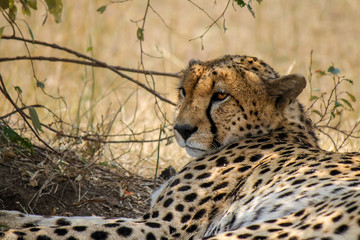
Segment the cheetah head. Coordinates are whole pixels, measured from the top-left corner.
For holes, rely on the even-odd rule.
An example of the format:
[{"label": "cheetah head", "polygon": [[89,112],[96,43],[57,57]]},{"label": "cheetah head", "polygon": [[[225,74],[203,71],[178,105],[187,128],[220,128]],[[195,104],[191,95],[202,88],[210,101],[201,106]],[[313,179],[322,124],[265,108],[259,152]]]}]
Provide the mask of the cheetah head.
[{"label": "cheetah head", "polygon": [[295,102],[297,97],[302,91],[306,85],[306,79],[298,73],[280,77],[269,65],[256,58],[243,56],[225,56],[225,57],[205,62],[191,61],[188,68],[183,71],[183,78],[179,85],[178,102],[175,112],[175,118],[174,131],[178,144],[186,149],[187,153],[193,157],[197,157],[215,152],[232,142],[241,139],[266,134],[279,127],[286,118],[284,114],[289,112],[289,105]]}]

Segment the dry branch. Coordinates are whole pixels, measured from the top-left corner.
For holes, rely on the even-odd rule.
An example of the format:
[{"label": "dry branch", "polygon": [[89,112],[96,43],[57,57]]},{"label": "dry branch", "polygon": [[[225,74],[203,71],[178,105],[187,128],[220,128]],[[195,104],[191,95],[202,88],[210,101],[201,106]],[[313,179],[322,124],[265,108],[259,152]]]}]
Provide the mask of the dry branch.
[{"label": "dry branch", "polygon": [[71,54],[83,59],[85,59],[95,64],[99,67],[107,68],[108,69],[114,72],[123,78],[124,78],[136,84],[142,88],[149,92],[161,100],[168,103],[172,105],[176,105],[174,103],[168,99],[162,96],[156,91],[152,89],[144,84],[125,74],[119,71],[117,68],[97,59],[90,57],[71,49],[54,44],[49,43],[36,40],[32,40],[18,37],[14,36],[1,36],[1,39],[23,41],[21,42],[30,43],[38,45],[46,46],[51,48],[60,50]]}]

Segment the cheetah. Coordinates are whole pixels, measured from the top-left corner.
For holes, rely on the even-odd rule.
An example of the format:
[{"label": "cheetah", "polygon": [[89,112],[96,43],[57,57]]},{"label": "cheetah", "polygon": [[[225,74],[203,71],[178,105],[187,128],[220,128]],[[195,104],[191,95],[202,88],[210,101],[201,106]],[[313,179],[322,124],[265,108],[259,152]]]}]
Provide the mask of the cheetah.
[{"label": "cheetah", "polygon": [[183,72],[183,76],[178,88],[178,103],[175,110],[174,132],[177,143],[196,159],[186,164],[183,169],[165,183],[149,211],[138,219],[104,219],[100,217],[52,217],[48,218],[11,211],[0,211],[0,225],[9,226],[10,230],[1,233],[1,239],[31,239],[46,240],[65,239],[69,240],[84,239],[145,239],[149,240],[186,239],[190,240],[201,239],[223,240],[234,239],[286,239],[290,240],[311,239],[360,239],[360,153],[339,153],[326,151],[320,148],[311,121],[306,115],[297,97],[306,86],[306,79],[299,73],[281,76],[263,61],[255,57],[235,55],[228,55],[223,57],[207,61],[192,60]]}]

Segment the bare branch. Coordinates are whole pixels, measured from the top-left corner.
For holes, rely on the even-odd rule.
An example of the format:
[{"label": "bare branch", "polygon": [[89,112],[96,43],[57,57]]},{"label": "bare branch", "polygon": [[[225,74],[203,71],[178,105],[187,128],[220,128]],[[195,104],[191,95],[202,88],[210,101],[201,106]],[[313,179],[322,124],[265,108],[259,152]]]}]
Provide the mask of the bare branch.
[{"label": "bare branch", "polygon": [[[83,65],[105,68],[104,66],[101,66],[96,63],[92,62],[79,60],[75,59],[65,58],[52,57],[36,56],[18,56],[16,57],[0,58],[0,62],[14,61],[23,60],[31,60],[44,61],[61,62],[65,62]],[[161,72],[149,70],[144,70],[129,68],[119,66],[109,65],[110,66],[120,71],[124,71],[149,75],[166,76],[176,78],[180,78],[180,75],[177,73],[171,73]]]},{"label": "bare branch", "polygon": [[224,15],[227,10],[231,0],[228,0],[227,4],[223,11],[219,16],[219,17],[214,20],[206,29],[200,36],[190,39],[189,41],[192,41],[197,39],[201,39],[202,42],[203,38],[208,31],[223,17],[224,17]]},{"label": "bare branch", "polygon": [[114,67],[109,65],[106,63],[91,57],[85,55],[68,48],[60,46],[56,44],[52,44],[36,40],[32,40],[23,38],[21,38],[14,36],[1,36],[1,39],[14,40],[16,40],[34,44],[41,45],[67,52],[76,56],[90,61],[95,63],[100,67],[106,68],[114,72],[124,78],[136,84],[142,88],[149,92],[161,100],[168,103],[172,105],[176,104],[162,96],[157,92],[144,84],[125,74],[121,72]]}]

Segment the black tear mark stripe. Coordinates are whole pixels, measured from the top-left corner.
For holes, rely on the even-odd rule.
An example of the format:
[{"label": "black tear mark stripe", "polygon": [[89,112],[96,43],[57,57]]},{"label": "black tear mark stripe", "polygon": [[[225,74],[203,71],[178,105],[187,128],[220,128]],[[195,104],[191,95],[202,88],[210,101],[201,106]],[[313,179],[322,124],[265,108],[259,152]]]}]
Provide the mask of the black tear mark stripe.
[{"label": "black tear mark stripe", "polygon": [[211,115],[211,108],[213,103],[213,99],[212,97],[206,111],[206,115],[209,121],[211,128],[211,132],[213,135],[213,140],[211,146],[216,147],[214,148],[218,148],[220,147],[220,143],[219,142],[216,138],[217,138],[217,134],[218,130],[215,123],[212,118]]},{"label": "black tear mark stripe", "polygon": [[211,99],[206,111],[206,114],[210,123],[211,127],[211,131],[214,136],[217,134],[217,128],[211,116],[211,108],[214,100],[212,99],[214,98]]}]

